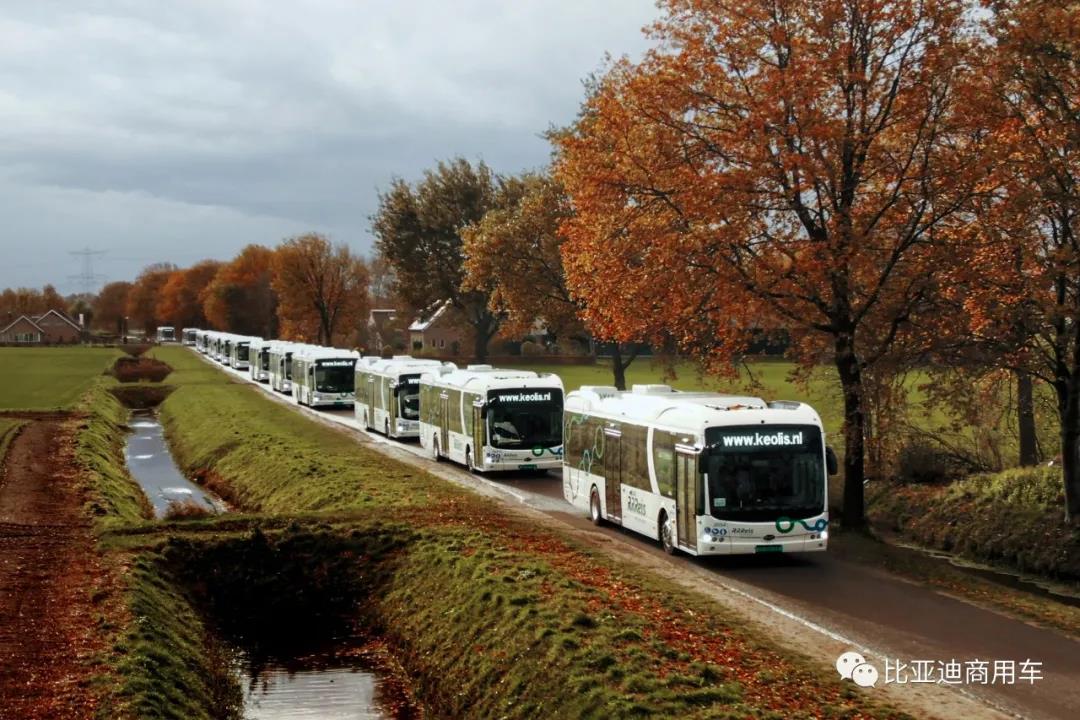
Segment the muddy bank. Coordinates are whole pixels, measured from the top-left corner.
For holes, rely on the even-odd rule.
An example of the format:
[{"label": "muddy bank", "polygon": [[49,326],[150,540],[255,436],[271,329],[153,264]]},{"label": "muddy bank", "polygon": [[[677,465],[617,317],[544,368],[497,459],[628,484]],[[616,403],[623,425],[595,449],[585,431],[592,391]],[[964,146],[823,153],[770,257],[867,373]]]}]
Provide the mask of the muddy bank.
[{"label": "muddy bank", "polygon": [[3,717],[36,718],[93,718],[100,699],[90,683],[100,669],[97,662],[108,641],[102,627],[109,612],[106,601],[110,595],[109,578],[97,553],[91,526],[83,511],[86,489],[78,471],[75,453],[76,420],[37,420],[27,422],[8,450],[0,484],[0,706]]},{"label": "muddy bank", "polygon": [[172,368],[167,364],[154,358],[145,356],[129,357],[118,357],[109,373],[122,383],[145,382],[160,383],[172,372]]}]

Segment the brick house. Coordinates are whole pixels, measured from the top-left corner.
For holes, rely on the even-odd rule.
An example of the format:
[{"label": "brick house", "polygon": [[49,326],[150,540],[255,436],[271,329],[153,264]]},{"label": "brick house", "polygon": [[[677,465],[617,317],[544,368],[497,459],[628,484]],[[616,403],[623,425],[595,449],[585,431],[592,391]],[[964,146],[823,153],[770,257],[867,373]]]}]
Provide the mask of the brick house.
[{"label": "brick house", "polygon": [[408,328],[411,350],[423,354],[445,356],[456,356],[467,350],[471,351],[468,333],[464,330],[462,319],[447,300],[434,306],[434,310],[425,316],[416,319]]},{"label": "brick house", "polygon": [[78,325],[57,310],[51,310],[40,316],[21,315],[0,330],[0,343],[11,344],[71,344],[79,342],[82,337],[82,330]]}]

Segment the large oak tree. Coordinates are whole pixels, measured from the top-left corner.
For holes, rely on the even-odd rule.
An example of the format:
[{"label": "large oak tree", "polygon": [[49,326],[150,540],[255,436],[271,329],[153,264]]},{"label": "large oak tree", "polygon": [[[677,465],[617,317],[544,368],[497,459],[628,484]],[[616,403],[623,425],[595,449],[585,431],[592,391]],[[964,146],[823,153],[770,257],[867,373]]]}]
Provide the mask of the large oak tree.
[{"label": "large oak tree", "polygon": [[926,310],[947,259],[949,244],[958,240],[980,172],[980,140],[957,111],[958,90],[979,76],[968,66],[962,2],[946,0],[662,0],[664,15],[652,29],[657,45],[640,63],[618,62],[605,74],[573,131],[561,136],[557,175],[572,196],[575,214],[565,225],[564,261],[572,291],[590,297],[586,319],[615,337],[668,333],[683,348],[721,364],[745,349],[755,330],[783,328],[793,337],[793,356],[807,366],[828,357],[835,366],[843,391],[845,426],[844,524],[862,525],[866,407],[863,376],[916,340],[913,320]]}]

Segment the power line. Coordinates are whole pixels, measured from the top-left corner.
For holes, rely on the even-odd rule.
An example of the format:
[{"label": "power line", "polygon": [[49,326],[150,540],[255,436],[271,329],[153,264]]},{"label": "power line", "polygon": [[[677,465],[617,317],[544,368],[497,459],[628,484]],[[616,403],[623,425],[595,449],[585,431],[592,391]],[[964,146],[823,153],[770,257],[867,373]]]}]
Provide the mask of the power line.
[{"label": "power line", "polygon": [[81,273],[74,275],[69,275],[67,279],[78,281],[83,294],[89,295],[95,290],[98,283],[104,280],[104,275],[94,274],[93,267],[93,257],[103,255],[108,251],[102,250],[95,250],[85,246],[82,250],[73,251],[69,251],[69,254],[76,257],[81,257]]}]

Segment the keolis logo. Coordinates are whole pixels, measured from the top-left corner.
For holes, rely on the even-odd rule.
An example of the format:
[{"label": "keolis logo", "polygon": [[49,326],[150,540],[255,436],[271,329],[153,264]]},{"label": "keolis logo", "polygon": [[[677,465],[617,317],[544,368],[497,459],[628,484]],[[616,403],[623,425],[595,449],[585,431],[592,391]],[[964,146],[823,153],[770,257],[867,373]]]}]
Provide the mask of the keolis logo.
[{"label": "keolis logo", "polygon": [[773,433],[757,433],[722,437],[724,447],[732,448],[749,447],[790,446],[803,444],[803,432],[790,433],[780,431]]},{"label": "keolis logo", "polygon": [[552,400],[552,392],[533,392],[531,393],[503,394],[498,395],[498,400],[502,402],[544,402]]}]

